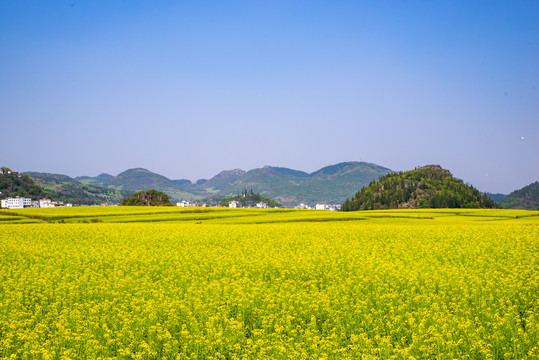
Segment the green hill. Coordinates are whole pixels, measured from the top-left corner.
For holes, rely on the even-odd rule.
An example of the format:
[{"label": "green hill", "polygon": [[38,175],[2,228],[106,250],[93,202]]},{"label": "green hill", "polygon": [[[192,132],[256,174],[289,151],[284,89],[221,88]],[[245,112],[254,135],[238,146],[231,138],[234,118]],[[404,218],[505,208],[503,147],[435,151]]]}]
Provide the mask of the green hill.
[{"label": "green hill", "polygon": [[48,197],[55,201],[62,201],[66,203],[71,203],[79,205],[97,205],[103,203],[113,203],[117,204],[121,202],[124,197],[128,196],[133,192],[122,190],[118,190],[95,184],[91,184],[83,183],[66,175],[34,172],[25,172],[24,175],[28,176],[46,193],[41,197]]},{"label": "green hill", "polygon": [[49,193],[42,188],[33,181],[32,178],[24,174],[9,174],[10,169],[4,166],[0,172],[0,199],[17,196],[31,198],[35,200],[49,196]]},{"label": "green hill", "polygon": [[86,176],[82,176],[76,177],[74,179],[79,182],[85,184],[89,184],[94,185],[94,184],[98,185],[102,185],[107,181],[112,178],[113,178],[113,176],[105,173],[103,173],[95,177]]},{"label": "green hill", "polygon": [[318,202],[335,203],[342,203],[353,192],[372,181],[392,171],[391,170],[377,165],[363,162],[345,162],[323,168],[310,174],[305,172],[281,167],[266,166],[248,171],[237,169],[222,172],[208,180],[188,184],[184,183],[178,185],[184,190],[205,198],[215,196],[229,197],[239,193],[245,189],[253,189],[262,195],[277,201],[285,206],[294,206],[304,203],[313,205]]},{"label": "green hill", "polygon": [[163,176],[142,168],[136,168],[134,169],[130,169],[123,172],[114,177],[110,178],[104,182],[105,185],[118,188],[120,189],[136,191],[142,190],[157,189],[176,188],[177,186],[174,182]]},{"label": "green hill", "polygon": [[150,190],[137,192],[137,193],[131,196],[124,199],[121,204],[123,206],[172,206],[172,205],[167,194],[152,189]]},{"label": "green hill", "polygon": [[473,187],[456,178],[447,170],[442,168],[438,165],[429,165],[411,171],[388,174],[375,181],[371,182],[368,186],[363,188],[350,199],[346,200],[342,207],[342,211],[407,208],[491,208],[496,207],[496,203]]},{"label": "green hill", "polygon": [[158,191],[165,192],[172,200],[195,200],[201,198],[188,191],[183,190],[180,186],[173,181],[163,176],[142,168],[136,168],[127,170],[105,181],[103,185],[111,188],[132,191],[138,191],[154,189]]},{"label": "green hill", "polygon": [[539,210],[539,182],[535,182],[511,193],[506,197],[505,197],[501,203],[501,207],[507,209],[516,209],[535,210]]}]

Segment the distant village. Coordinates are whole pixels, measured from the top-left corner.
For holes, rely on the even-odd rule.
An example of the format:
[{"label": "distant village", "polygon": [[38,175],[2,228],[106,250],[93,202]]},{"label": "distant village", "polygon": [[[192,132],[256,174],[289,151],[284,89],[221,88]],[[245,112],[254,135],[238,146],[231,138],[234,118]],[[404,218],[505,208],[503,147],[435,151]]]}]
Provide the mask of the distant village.
[{"label": "distant village", "polygon": [[33,200],[30,198],[16,196],[5,199],[0,200],[0,207],[6,209],[11,209],[34,208],[41,208],[64,207],[69,207],[74,206],[70,203],[66,203],[55,201],[51,201],[51,199],[45,199]]},{"label": "distant village", "polygon": [[[33,200],[30,198],[16,196],[0,200],[0,208],[7,209],[38,208],[68,207],[72,207],[74,204],[58,201],[53,201],[50,199],[45,199]],[[341,205],[335,204],[318,203],[313,207],[302,203],[294,208],[297,209],[308,209],[323,210],[336,211],[340,210]],[[251,205],[242,206],[239,201],[229,201],[228,208],[270,208],[270,206],[264,202],[259,202],[255,204]],[[174,204],[178,207],[207,207],[207,204],[199,202],[190,202],[185,200]],[[118,205],[116,204],[100,204],[103,205]]]},{"label": "distant village", "polygon": [[[313,207],[302,203],[299,205],[293,208],[298,209],[311,209],[320,210],[339,211],[342,205],[338,204],[334,204],[318,203]],[[207,204],[194,202],[192,203],[188,201],[182,201],[174,204],[179,207],[204,207],[208,206]],[[243,206],[243,208],[270,208],[270,206],[264,202],[260,202],[252,205]],[[228,205],[229,208],[242,208],[241,203],[235,200],[229,202]]]}]

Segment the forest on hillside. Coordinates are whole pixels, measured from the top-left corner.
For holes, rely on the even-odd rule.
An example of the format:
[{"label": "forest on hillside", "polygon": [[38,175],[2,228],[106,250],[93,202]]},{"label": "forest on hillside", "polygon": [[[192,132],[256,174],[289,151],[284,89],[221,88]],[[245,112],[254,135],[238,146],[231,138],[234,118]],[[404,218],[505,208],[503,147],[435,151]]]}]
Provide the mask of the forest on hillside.
[{"label": "forest on hillside", "polygon": [[481,193],[471,185],[466,184],[461,180],[453,177],[449,171],[437,165],[430,165],[405,172],[393,173],[383,176],[377,181],[373,181],[345,202],[342,207],[343,211],[388,209],[407,208],[494,208],[498,205],[486,195]]}]

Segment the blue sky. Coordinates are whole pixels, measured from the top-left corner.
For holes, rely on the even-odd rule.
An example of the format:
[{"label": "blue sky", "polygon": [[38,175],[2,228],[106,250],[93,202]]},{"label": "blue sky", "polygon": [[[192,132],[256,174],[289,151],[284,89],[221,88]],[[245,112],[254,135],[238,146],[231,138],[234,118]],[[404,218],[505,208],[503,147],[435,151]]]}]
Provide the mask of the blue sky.
[{"label": "blue sky", "polygon": [[507,193],[539,179],[539,2],[533,1],[58,1],[2,1],[0,7],[0,107],[1,139],[0,164],[17,170],[62,173],[72,176],[120,173],[128,168],[144,167],[173,179],[206,179],[225,169],[240,168],[247,170],[267,165],[288,167],[309,172],[343,161],[367,161],[400,171],[428,164],[439,164],[482,191]]}]

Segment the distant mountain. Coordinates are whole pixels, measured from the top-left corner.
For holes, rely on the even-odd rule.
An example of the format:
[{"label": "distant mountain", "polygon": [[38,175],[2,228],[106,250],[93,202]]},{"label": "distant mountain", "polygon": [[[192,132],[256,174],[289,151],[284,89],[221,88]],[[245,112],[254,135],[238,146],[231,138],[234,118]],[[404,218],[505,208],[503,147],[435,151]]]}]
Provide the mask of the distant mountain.
[{"label": "distant mountain", "polygon": [[[36,172],[25,172],[24,175],[32,179],[39,187],[45,191],[46,195],[41,197],[48,197],[55,201],[62,201],[67,203],[71,203],[79,205],[94,205],[104,203],[120,203],[124,197],[129,195],[133,192],[113,189],[96,184],[91,184],[85,183],[65,175]],[[31,196],[37,199],[38,196]]]},{"label": "distant mountain", "polygon": [[535,182],[520,189],[512,192],[506,197],[505,197],[501,203],[501,207],[507,209],[518,209],[535,210],[539,210],[539,182]]},{"label": "distant mountain", "polygon": [[113,178],[113,176],[109,174],[105,173],[102,173],[94,178],[100,183],[104,183],[109,180]]},{"label": "distant mountain", "polygon": [[101,174],[95,177],[85,176],[75,177],[74,179],[82,183],[87,184],[97,184],[102,185],[107,181],[112,178],[114,176],[104,173]]},{"label": "distant mountain", "polygon": [[190,180],[184,179],[180,179],[178,180],[172,180],[175,184],[181,187],[182,186],[188,186],[192,184]]},{"label": "distant mountain", "polygon": [[501,204],[501,203],[506,196],[507,198],[507,194],[495,193],[496,194],[488,193],[489,192],[485,193],[488,197],[499,204]]},{"label": "distant mountain", "polygon": [[197,181],[194,185],[194,190],[199,192],[203,191],[210,192],[215,192],[216,190],[220,192],[232,186],[240,180],[240,178],[246,174],[245,170],[237,169],[232,170],[228,170],[222,171],[218,174],[212,178],[208,180],[203,179]]},{"label": "distant mountain", "polygon": [[266,166],[248,171],[238,169],[221,172],[213,178],[203,182],[198,181],[196,184],[180,185],[183,190],[192,192],[201,197],[219,196],[228,197],[239,194],[244,190],[253,190],[261,195],[274,199],[285,206],[294,206],[304,203],[313,205],[318,202],[335,203],[342,203],[349,194],[366,185],[371,181],[391,172],[391,170],[377,165],[363,162],[345,162],[323,168],[310,174],[305,172],[281,167]]},{"label": "distant mountain", "polygon": [[411,171],[388,174],[373,182],[359,191],[352,198],[347,200],[342,206],[342,211],[407,208],[492,208],[498,205],[479,191],[461,180],[453,177],[449,171],[437,165],[429,165]]},{"label": "distant mountain", "polygon": [[311,205],[321,202],[338,204],[343,202],[350,194],[383,175],[390,173],[390,169],[369,163],[361,162],[344,162],[339,164],[328,166],[310,174],[302,171],[281,167],[266,166],[248,171],[237,169],[222,171],[210,179],[201,179],[195,182],[183,179],[177,180],[172,180],[146,169],[141,168],[129,169],[115,176],[104,174],[94,177],[84,176],[73,178],[64,175],[41,173],[29,173],[42,187],[52,190],[61,186],[65,191],[71,183],[79,191],[81,185],[92,187],[97,193],[105,189],[126,192],[134,192],[153,189],[166,193],[172,201],[186,200],[191,201],[206,199],[211,199],[211,203],[218,203],[224,198],[240,194],[244,190],[251,190],[286,206],[294,206],[304,203]]},{"label": "distant mountain", "polygon": [[135,191],[155,189],[160,189],[171,188],[176,190],[177,186],[174,182],[163,176],[142,168],[136,168],[127,170],[105,181],[104,184],[111,187],[122,189]]},{"label": "distant mountain", "polygon": [[136,192],[138,191],[154,189],[158,191],[165,192],[171,199],[176,200],[186,199],[190,201],[201,198],[187,191],[183,190],[177,183],[163,176],[142,168],[133,168],[125,171],[105,181],[103,185],[111,188]]},{"label": "distant mountain", "polygon": [[60,174],[45,173],[39,172],[25,172],[24,174],[29,176],[32,178],[38,178],[49,182],[60,183],[78,183],[78,181],[66,175]]}]

